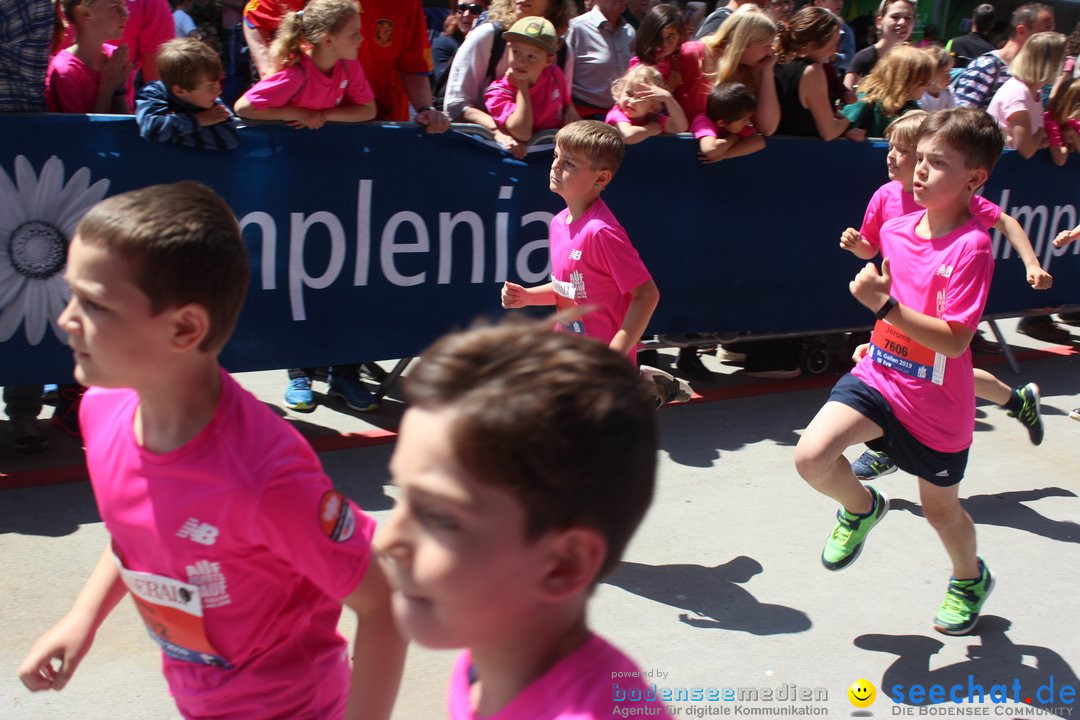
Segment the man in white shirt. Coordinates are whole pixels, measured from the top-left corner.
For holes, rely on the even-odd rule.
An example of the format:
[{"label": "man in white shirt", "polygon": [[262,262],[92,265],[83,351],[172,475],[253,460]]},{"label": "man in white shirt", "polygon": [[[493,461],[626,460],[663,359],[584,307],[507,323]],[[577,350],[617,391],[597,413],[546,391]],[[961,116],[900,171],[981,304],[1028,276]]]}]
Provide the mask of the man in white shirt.
[{"label": "man in white shirt", "polygon": [[582,119],[602,119],[613,104],[610,85],[626,72],[629,64],[634,30],[622,16],[626,8],[626,0],[596,0],[591,10],[571,20],[566,39],[568,51],[573,60],[571,79],[573,101]]}]

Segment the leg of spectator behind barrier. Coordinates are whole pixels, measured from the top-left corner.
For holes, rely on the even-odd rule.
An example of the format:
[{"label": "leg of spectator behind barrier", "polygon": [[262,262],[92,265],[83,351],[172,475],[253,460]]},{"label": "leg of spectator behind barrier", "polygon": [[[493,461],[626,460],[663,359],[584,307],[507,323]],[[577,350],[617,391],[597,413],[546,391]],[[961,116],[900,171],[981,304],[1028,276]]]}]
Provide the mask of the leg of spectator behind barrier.
[{"label": "leg of spectator behind barrier", "polygon": [[414,358],[411,357],[399,359],[395,365],[378,387],[375,392],[375,396],[380,400],[385,397],[388,392]]},{"label": "leg of spectator behind barrier", "polygon": [[986,319],[993,333],[995,338],[999,344],[1010,368],[1014,374],[1020,374],[1020,366],[1010,346],[1006,343],[998,326],[995,319]]}]

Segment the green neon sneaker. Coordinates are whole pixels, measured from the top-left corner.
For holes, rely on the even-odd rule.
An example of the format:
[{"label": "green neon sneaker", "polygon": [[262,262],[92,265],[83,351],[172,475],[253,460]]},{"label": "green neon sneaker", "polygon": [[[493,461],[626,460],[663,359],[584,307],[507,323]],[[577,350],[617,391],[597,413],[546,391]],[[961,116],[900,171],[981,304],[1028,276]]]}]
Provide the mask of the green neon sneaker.
[{"label": "green neon sneaker", "polygon": [[878,524],[889,509],[889,502],[886,496],[867,484],[866,488],[873,494],[874,502],[869,515],[861,516],[850,513],[842,508],[837,513],[838,522],[827,541],[821,555],[822,564],[829,570],[840,570],[854,562],[862,551],[865,539],[870,530]]},{"label": "green neon sneaker", "polygon": [[977,624],[982,606],[993,588],[993,578],[983,559],[979,559],[980,576],[976,579],[964,580],[950,579],[946,596],[934,619],[934,628],[939,632],[949,635],[963,635],[969,633]]},{"label": "green neon sneaker", "polygon": [[1030,382],[1014,389],[1013,393],[1020,405],[1020,410],[1015,412],[1009,410],[1008,414],[1016,419],[1027,428],[1031,442],[1037,446],[1043,441],[1044,431],[1040,411],[1040,390],[1037,384]]}]

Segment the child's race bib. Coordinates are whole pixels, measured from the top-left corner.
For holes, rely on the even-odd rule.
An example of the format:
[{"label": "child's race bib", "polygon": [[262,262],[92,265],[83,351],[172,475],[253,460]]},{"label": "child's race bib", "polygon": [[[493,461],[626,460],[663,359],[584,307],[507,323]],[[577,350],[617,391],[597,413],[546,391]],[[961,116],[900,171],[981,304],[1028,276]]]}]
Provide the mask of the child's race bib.
[{"label": "child's race bib", "polygon": [[577,293],[575,285],[571,282],[560,281],[552,275],[551,280],[553,290],[556,295],[571,300],[575,299]]},{"label": "child's race bib", "polygon": [[947,357],[919,343],[885,320],[878,320],[875,325],[868,350],[873,361],[883,366],[922,380],[928,380],[937,385],[943,385]]},{"label": "child's race bib", "polygon": [[124,567],[119,559],[114,555],[122,579],[127,587],[151,637],[160,645],[165,654],[174,659],[206,665],[228,668],[233,667],[211,644],[206,635],[199,590],[197,586],[163,576],[129,570]]}]

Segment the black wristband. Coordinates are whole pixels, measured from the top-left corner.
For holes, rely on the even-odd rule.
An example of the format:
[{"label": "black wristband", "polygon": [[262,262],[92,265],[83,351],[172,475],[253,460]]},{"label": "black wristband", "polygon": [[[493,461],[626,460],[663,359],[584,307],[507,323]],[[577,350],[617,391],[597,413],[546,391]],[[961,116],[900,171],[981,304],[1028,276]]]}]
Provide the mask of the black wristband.
[{"label": "black wristband", "polygon": [[898,305],[898,301],[890,295],[883,305],[874,316],[878,320],[882,320]]}]

